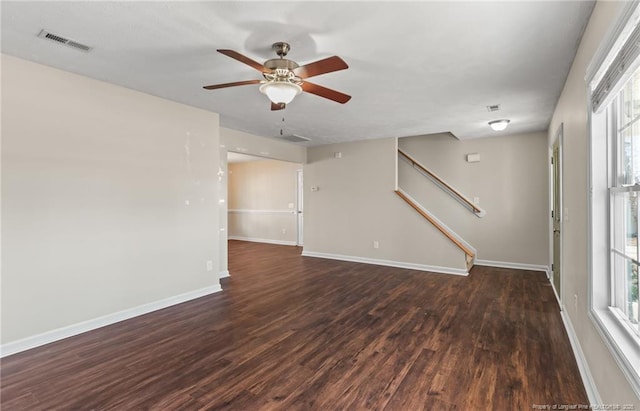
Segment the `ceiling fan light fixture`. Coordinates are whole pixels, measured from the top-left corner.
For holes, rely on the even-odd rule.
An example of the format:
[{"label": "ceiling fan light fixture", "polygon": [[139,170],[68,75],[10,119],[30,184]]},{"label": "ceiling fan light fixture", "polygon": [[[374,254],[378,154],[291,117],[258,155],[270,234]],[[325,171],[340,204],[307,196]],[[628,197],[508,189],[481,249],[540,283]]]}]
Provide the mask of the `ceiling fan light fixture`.
[{"label": "ceiling fan light fixture", "polygon": [[501,131],[507,128],[507,127],[510,122],[510,120],[506,119],[500,119],[502,120],[497,120],[491,121],[488,123],[491,128],[495,131]]},{"label": "ceiling fan light fixture", "polygon": [[267,96],[273,103],[278,104],[284,103],[285,104],[289,104],[296,96],[302,92],[302,88],[297,84],[287,81],[281,81],[273,80],[275,81],[270,81],[263,84],[259,87],[260,92],[267,95]]}]

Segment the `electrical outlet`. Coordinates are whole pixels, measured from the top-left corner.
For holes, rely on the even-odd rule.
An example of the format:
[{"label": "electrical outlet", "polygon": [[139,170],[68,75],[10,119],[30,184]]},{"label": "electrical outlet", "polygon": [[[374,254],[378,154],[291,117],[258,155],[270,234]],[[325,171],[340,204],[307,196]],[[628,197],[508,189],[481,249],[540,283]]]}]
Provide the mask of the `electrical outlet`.
[{"label": "electrical outlet", "polygon": [[480,198],[478,197],[473,197],[473,202],[475,205],[479,205],[480,201]]},{"label": "electrical outlet", "polygon": [[282,228],[282,234],[286,234],[287,232],[286,228]]},{"label": "electrical outlet", "polygon": [[375,249],[379,249],[379,241],[373,241],[373,248]]},{"label": "electrical outlet", "polygon": [[295,207],[294,203],[288,203],[288,207],[289,209],[293,209]]},{"label": "electrical outlet", "polygon": [[211,260],[207,260],[206,263],[206,271],[213,271],[213,261]]}]

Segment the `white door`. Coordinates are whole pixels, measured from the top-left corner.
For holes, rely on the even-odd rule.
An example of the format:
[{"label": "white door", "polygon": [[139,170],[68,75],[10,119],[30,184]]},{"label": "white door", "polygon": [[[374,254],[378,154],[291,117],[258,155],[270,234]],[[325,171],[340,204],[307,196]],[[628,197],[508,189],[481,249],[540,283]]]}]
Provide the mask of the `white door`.
[{"label": "white door", "polygon": [[297,204],[296,208],[297,220],[297,245],[302,247],[303,243],[303,170],[297,170]]}]

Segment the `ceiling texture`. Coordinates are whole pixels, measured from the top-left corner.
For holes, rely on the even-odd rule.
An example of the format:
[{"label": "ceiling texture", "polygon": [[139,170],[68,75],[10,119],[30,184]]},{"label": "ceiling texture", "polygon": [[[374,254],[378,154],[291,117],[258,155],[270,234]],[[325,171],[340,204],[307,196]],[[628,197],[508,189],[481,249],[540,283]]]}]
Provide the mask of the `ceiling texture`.
[{"label": "ceiling texture", "polygon": [[[309,138],[308,146],[338,142],[450,132],[460,140],[497,135],[486,123],[499,118],[511,119],[511,125],[501,133],[514,134],[546,130],[593,6],[593,1],[353,2],[190,2],[142,2],[84,1],[14,2],[1,1],[1,49],[4,53],[221,114],[221,126],[267,137],[293,134]],[[215,51],[229,48],[260,62],[276,57],[270,44],[280,41],[289,42],[292,48],[287,57],[301,65],[337,54],[349,65],[349,69],[313,77],[312,82],[351,95],[352,99],[344,105],[307,93],[300,94],[284,111],[271,111],[268,98],[254,85],[204,91],[205,85],[263,78],[259,72]],[[92,47],[88,53],[37,36],[42,29]],[[500,105],[500,111],[488,112],[489,105]]]}]

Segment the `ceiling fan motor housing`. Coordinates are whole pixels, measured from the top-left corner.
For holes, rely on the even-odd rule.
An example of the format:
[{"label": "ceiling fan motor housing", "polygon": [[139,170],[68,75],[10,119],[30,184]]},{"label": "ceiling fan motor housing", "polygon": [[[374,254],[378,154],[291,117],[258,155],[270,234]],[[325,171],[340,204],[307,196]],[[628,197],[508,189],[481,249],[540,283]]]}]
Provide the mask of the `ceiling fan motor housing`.
[{"label": "ceiling fan motor housing", "polygon": [[290,46],[288,43],[284,42],[277,42],[272,44],[272,48],[276,53],[278,56],[282,58],[287,55],[290,50]]},{"label": "ceiling fan motor housing", "polygon": [[273,59],[267,60],[264,64],[265,67],[272,70],[283,69],[292,70],[300,66],[294,61],[282,58]]}]

